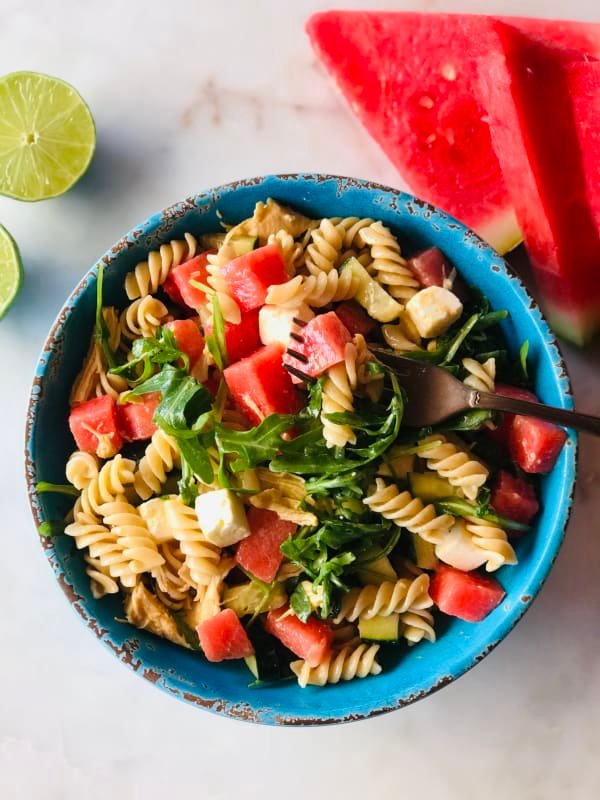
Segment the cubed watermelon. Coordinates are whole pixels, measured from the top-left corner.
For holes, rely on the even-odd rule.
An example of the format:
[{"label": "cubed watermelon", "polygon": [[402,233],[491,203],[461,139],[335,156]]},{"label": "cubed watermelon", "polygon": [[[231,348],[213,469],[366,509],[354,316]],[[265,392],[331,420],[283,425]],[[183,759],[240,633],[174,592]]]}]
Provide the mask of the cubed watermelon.
[{"label": "cubed watermelon", "polygon": [[302,406],[302,398],[294,386],[290,376],[283,366],[282,357],[285,349],[278,343],[274,343],[258,349],[251,355],[226,368],[224,374],[229,390],[239,407],[254,424],[258,424],[271,413],[297,413]]},{"label": "cubed watermelon", "polygon": [[317,377],[324,373],[328,368],[343,361],[345,357],[346,345],[352,341],[352,336],[336,312],[332,311],[317,316],[310,320],[301,331],[303,342],[293,342],[292,350],[300,354],[300,359],[286,353],[283,362],[287,363],[312,377]]},{"label": "cubed watermelon", "polygon": [[329,654],[334,633],[328,624],[311,616],[306,622],[302,622],[298,617],[289,612],[289,605],[273,611],[268,613],[265,627],[267,631],[278,639],[290,650],[300,658],[304,659],[310,666],[314,667],[322,663]]},{"label": "cubed watermelon", "polygon": [[164,289],[175,302],[184,304],[193,309],[197,309],[206,303],[206,296],[203,291],[191,285],[190,280],[206,285],[208,276],[207,267],[207,257],[212,251],[206,251],[172,269],[163,286]]},{"label": "cubed watermelon", "polygon": [[[307,28],[313,46],[353,110],[396,167],[410,188],[420,197],[441,207],[470,226],[502,253],[513,247],[521,238],[511,201],[491,140],[486,110],[476,97],[478,60],[487,53],[483,33],[490,19],[482,16],[403,12],[326,11],[311,16]],[[523,30],[593,56],[600,55],[600,28],[598,24],[522,18],[507,18],[508,22]]]},{"label": "cubed watermelon", "polygon": [[167,323],[165,327],[172,331],[180,351],[188,356],[191,368],[198,361],[204,350],[205,342],[196,320],[188,319],[176,320]]},{"label": "cubed watermelon", "polygon": [[600,282],[598,278],[600,250],[600,63],[581,52],[560,47],[523,33],[515,27],[497,21],[490,24],[486,55],[478,59],[482,101],[488,109],[492,139],[516,213],[547,313],[557,331],[578,344],[586,341],[600,326]]},{"label": "cubed watermelon", "polygon": [[516,464],[527,473],[547,473],[553,468],[566,441],[567,437],[566,431],[547,421],[531,417],[516,415],[512,423],[509,441],[509,447],[511,455]]},{"label": "cubed watermelon", "polygon": [[272,285],[286,282],[288,278],[285,267],[285,263],[280,248],[276,243],[256,249],[236,258],[221,268],[221,273],[227,284],[230,292],[244,312],[259,308],[264,304],[268,288]]},{"label": "cubed watermelon", "polygon": [[[261,346],[261,342],[259,332],[259,323],[258,310],[254,310],[243,313],[239,324],[235,324],[228,322],[225,323],[225,340],[228,358],[230,363],[232,364],[250,355],[254,352]],[[212,324],[209,320],[205,327],[205,332],[207,336],[212,334]]]},{"label": "cubed watermelon", "polygon": [[130,402],[117,405],[117,414],[120,434],[125,441],[142,441],[150,438],[158,428],[153,421],[153,416],[161,398],[160,392],[142,395]]},{"label": "cubed watermelon", "polygon": [[[512,425],[515,415],[514,414],[504,413],[500,423],[497,428],[487,430],[488,435],[495,441],[508,449],[510,436]],[[538,402],[537,396],[531,392],[527,390],[503,384],[496,384],[496,393],[507,397]]]},{"label": "cubed watermelon", "polygon": [[201,647],[207,660],[213,662],[219,662],[224,660],[245,658],[253,654],[254,649],[238,617],[232,609],[225,609],[198,625],[196,630]]},{"label": "cubed watermelon", "polygon": [[468,290],[465,283],[458,275],[439,248],[431,247],[416,254],[407,260],[407,265],[423,287],[436,286],[449,288],[464,302],[468,297]]},{"label": "cubed watermelon", "polygon": [[493,481],[491,495],[491,505],[497,513],[507,518],[527,525],[539,511],[539,505],[534,488],[529,482],[514,476],[506,470],[500,470]]},{"label": "cubed watermelon", "polygon": [[236,562],[247,571],[264,582],[270,583],[274,580],[283,559],[283,554],[280,548],[281,544],[295,532],[298,526],[293,523],[282,519],[274,512],[266,509],[252,508],[247,512],[247,520],[251,531],[250,535],[239,543],[236,553]]},{"label": "cubed watermelon", "polygon": [[367,338],[374,328],[376,323],[356,301],[350,300],[339,304],[335,309],[335,313],[339,317],[343,324],[351,334],[360,334]]},{"label": "cubed watermelon", "polygon": [[101,396],[81,403],[72,408],[69,417],[69,427],[79,450],[91,453],[97,453],[99,449],[105,450],[105,445],[116,452],[121,449],[123,442],[119,427],[115,401],[109,396]]},{"label": "cubed watermelon", "polygon": [[488,576],[483,576],[476,572],[464,572],[453,567],[445,565],[439,565],[431,581],[430,594],[434,602],[443,613],[457,617],[468,622],[478,622],[485,618],[490,612],[500,604],[506,593],[497,580]]}]

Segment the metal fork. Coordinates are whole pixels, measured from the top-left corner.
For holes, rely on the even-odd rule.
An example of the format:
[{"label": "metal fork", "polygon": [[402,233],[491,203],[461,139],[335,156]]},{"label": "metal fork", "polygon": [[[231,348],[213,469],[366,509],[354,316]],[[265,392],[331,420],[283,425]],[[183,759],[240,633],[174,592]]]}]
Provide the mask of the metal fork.
[{"label": "metal fork", "polygon": [[[440,367],[398,355],[392,351],[369,343],[369,349],[378,360],[392,369],[399,379],[407,398],[403,419],[403,423],[410,427],[421,427],[440,423],[453,416],[472,409],[485,409],[535,417],[600,436],[600,418],[538,403],[481,391],[471,388]],[[300,379],[307,382],[315,380],[299,368],[286,363],[286,369]],[[285,351],[301,364],[307,363],[307,357],[290,347]],[[293,332],[292,337],[299,343],[303,343],[303,336]],[[303,320],[294,319],[295,323],[301,327],[307,324]]]}]

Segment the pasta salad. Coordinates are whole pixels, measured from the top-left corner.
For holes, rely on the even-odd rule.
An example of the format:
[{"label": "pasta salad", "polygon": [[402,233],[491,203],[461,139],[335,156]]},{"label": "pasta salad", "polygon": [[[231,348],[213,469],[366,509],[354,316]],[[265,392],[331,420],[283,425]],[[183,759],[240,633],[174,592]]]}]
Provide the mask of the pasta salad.
[{"label": "pasta salad", "polygon": [[436,247],[404,259],[397,236],[380,221],[355,217],[311,219],[270,199],[257,204],[253,216],[222,231],[170,241],[148,255],[124,280],[129,304],[122,309],[104,305],[102,271],[98,274],[96,323],[87,355],[71,392],[70,428],[77,446],[65,465],[68,485],[40,484],[38,489],[71,493],[76,499],[63,530],[83,555],[94,598],[120,593],[127,621],[213,662],[242,658],[258,683],[295,677],[302,688],[379,674],[383,648],[428,647],[435,641],[435,613],[444,613],[477,623],[502,602],[505,592],[492,572],[517,562],[514,545],[538,511],[535,474],[551,469],[565,439],[562,430],[538,420],[474,410],[435,428],[414,429],[403,425],[404,396],[399,379],[372,355],[369,342],[443,367],[476,389],[529,397],[526,342],[517,356],[508,352],[498,323],[506,317],[473,287],[468,287]]}]

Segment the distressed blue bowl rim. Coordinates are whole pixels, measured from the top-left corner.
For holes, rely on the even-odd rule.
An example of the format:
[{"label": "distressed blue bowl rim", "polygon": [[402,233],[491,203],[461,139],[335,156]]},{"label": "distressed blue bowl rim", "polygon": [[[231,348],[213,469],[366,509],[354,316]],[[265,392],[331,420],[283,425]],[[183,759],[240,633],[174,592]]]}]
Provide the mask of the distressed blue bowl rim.
[{"label": "distressed blue bowl rim", "polygon": [[[577,435],[570,430],[570,447],[565,449],[562,465],[559,502],[554,510],[552,530],[543,532],[547,540],[541,561],[528,577],[525,592],[516,606],[497,623],[494,636],[480,649],[457,655],[445,675],[409,694],[400,685],[392,696],[378,696],[372,684],[369,693],[361,691],[360,686],[372,681],[355,681],[345,685],[356,687],[356,701],[341,711],[290,712],[263,706],[260,692],[248,690],[244,702],[235,704],[213,693],[204,685],[201,692],[186,690],[168,670],[148,665],[135,654],[137,640],[121,642],[113,638],[112,631],[101,628],[91,606],[91,595],[83,596],[68,582],[63,566],[56,556],[52,540],[40,538],[41,545],[63,591],[73,608],[104,645],[125,664],[169,694],[196,706],[224,716],[266,724],[289,725],[318,725],[358,720],[399,709],[441,689],[476,665],[504,639],[526,612],[544,584],[561,547],[572,506],[577,464]],[[338,197],[348,188],[384,194],[393,210],[403,206],[420,210],[433,227],[463,237],[463,245],[483,253],[489,266],[509,283],[532,318],[544,352],[552,361],[554,386],[559,392],[559,405],[567,409],[573,406],[571,384],[559,346],[537,304],[512,268],[484,241],[461,223],[437,208],[406,193],[371,181],[325,174],[292,173],[255,177],[232,182],[193,195],[151,216],[124,236],[87,272],[63,306],[51,328],[40,354],[29,398],[26,427],[25,458],[27,491],[36,529],[43,520],[41,498],[36,489],[36,434],[41,395],[58,342],[75,307],[85,292],[93,290],[99,264],[109,267],[141,237],[150,236],[166,241],[174,224],[190,212],[216,204],[221,196],[251,187],[265,187],[263,199],[290,184],[314,186],[332,181],[337,184]],[[155,645],[152,650],[171,646],[151,636]],[[359,700],[360,694],[368,694],[366,700]],[[150,636],[144,632],[135,631],[142,636]]]}]

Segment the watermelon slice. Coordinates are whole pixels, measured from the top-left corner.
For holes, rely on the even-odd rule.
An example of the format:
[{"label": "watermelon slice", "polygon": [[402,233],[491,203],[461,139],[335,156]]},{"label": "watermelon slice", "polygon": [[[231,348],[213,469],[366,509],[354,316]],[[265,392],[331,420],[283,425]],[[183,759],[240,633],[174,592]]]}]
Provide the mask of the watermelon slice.
[{"label": "watermelon slice", "polygon": [[[512,202],[493,148],[485,111],[476,96],[476,60],[486,52],[482,37],[490,19],[484,16],[382,12],[355,12],[332,11],[312,15],[306,29],[316,51],[356,114],[396,167],[412,191],[420,197],[441,207],[474,229],[500,252],[506,252],[522,240]],[[600,24],[530,19],[504,18],[526,31],[593,56],[600,56]]]},{"label": "watermelon slice", "polygon": [[567,338],[582,344],[600,324],[600,63],[576,51],[556,46],[522,33],[515,27],[496,21],[490,24],[488,54],[479,60],[481,96],[488,109],[493,141],[525,240],[545,307],[556,330]]}]

